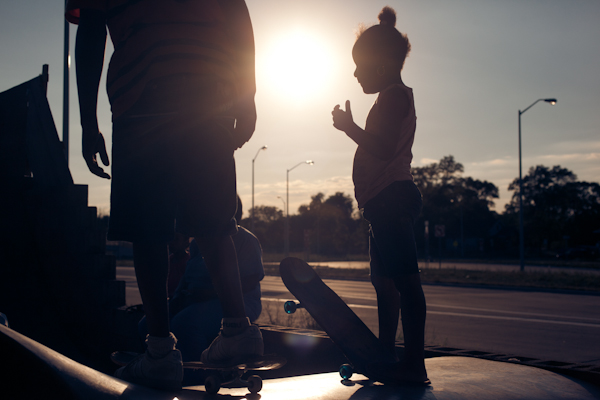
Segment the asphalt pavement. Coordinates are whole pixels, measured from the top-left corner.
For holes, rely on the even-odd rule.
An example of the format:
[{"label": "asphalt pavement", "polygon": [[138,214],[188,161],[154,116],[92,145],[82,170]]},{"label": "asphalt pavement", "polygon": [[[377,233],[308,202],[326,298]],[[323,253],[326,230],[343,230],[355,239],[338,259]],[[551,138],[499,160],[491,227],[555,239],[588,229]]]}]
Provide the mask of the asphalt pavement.
[{"label": "asphalt pavement", "polygon": [[[543,292],[513,289],[472,288],[452,286],[423,285],[428,305],[426,329],[426,344],[490,352],[496,352],[554,361],[600,364],[600,295]],[[325,280],[351,307],[376,334],[378,325],[377,320],[375,293],[369,282],[334,280]],[[266,276],[262,283],[263,308],[273,310],[283,318],[287,316],[281,310],[283,301],[294,299],[278,277]],[[126,281],[127,295],[127,305],[141,304],[132,267],[118,267],[118,279]]]}]

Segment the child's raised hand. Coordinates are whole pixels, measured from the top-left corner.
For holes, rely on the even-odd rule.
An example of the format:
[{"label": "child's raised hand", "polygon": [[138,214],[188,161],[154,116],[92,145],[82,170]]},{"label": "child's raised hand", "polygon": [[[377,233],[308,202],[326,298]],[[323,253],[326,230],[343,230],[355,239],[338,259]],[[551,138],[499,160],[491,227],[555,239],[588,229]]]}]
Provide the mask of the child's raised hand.
[{"label": "child's raised hand", "polygon": [[345,103],[346,111],[342,110],[339,104],[335,106],[332,112],[333,120],[333,126],[337,129],[346,132],[350,129],[355,125],[353,119],[349,99]]}]

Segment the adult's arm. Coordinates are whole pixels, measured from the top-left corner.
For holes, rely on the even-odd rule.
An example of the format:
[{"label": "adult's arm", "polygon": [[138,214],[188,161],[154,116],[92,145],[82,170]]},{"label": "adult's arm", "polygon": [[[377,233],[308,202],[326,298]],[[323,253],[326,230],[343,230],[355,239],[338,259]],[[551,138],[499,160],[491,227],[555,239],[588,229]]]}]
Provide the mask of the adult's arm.
[{"label": "adult's arm", "polygon": [[234,137],[236,148],[242,147],[252,136],[255,129],[257,116],[255,102],[256,85],[255,78],[255,45],[252,25],[249,12],[246,4],[244,0],[221,0],[221,4],[228,20],[226,25],[230,27],[229,36],[235,48],[235,53],[237,56],[235,68],[237,68],[239,97],[236,113],[236,126],[234,132]]},{"label": "adult's arm", "polygon": [[97,106],[100,80],[102,73],[106,41],[106,16],[104,12],[96,10],[83,9],[80,11],[79,26],[77,31],[75,51],[76,72],[82,131],[82,153],[88,167],[92,173],[100,177],[109,179],[110,177],[98,164],[96,153],[98,153],[104,165],[110,165],[104,139],[99,130],[97,114]]}]

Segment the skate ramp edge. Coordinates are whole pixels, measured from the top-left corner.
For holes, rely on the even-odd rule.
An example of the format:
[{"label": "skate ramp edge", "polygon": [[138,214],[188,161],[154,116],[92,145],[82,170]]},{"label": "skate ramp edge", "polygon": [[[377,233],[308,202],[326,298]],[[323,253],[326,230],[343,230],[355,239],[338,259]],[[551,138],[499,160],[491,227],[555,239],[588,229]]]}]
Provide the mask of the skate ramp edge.
[{"label": "skate ramp edge", "polygon": [[3,398],[19,398],[102,399],[188,399],[217,398],[297,400],[313,399],[318,400],[405,399],[466,399],[530,399],[600,399],[600,387],[539,368],[468,357],[439,357],[425,360],[432,385],[427,387],[398,387],[373,384],[360,375],[354,375],[350,381],[342,381],[338,373],[325,373],[265,380],[263,389],[259,395],[249,395],[247,389],[221,389],[218,395],[206,397],[202,386],[185,388],[177,393],[158,391],[124,382],[80,364],[0,324],[0,342],[5,370],[0,390]]},{"label": "skate ramp edge", "polygon": [[0,389],[1,397],[6,399],[13,398],[25,399],[44,398],[69,399],[88,399],[92,400],[101,399],[173,399],[173,396],[166,393],[127,383],[78,363],[39,343],[3,325],[0,325],[0,349],[2,349],[3,374]]}]

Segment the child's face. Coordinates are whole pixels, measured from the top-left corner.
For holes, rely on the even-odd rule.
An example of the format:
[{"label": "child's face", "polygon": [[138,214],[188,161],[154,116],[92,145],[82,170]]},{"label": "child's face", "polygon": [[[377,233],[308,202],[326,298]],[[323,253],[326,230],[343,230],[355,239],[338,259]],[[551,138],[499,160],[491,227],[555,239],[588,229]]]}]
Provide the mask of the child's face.
[{"label": "child's face", "polygon": [[370,94],[377,93],[384,89],[387,85],[386,81],[385,74],[381,75],[381,67],[385,64],[380,61],[370,52],[366,50],[364,45],[357,43],[353,49],[352,54],[356,67],[354,74],[365,93]]}]

